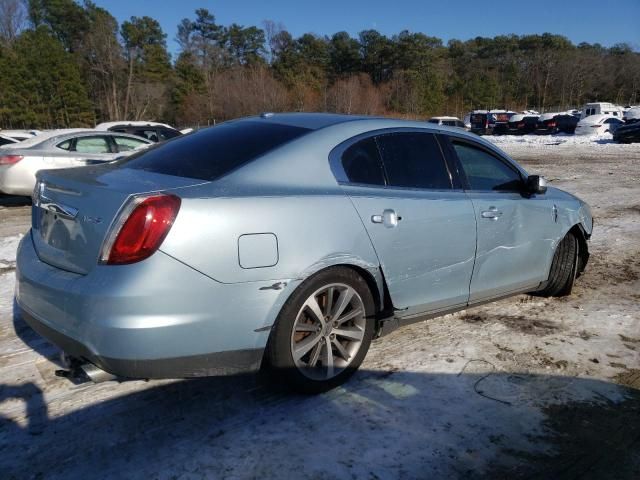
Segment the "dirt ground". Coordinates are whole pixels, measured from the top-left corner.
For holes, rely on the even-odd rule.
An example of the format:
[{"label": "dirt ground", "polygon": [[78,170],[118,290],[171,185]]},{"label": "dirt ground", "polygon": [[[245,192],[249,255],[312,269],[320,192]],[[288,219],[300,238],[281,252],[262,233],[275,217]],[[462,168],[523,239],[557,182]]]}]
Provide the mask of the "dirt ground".
[{"label": "dirt ground", "polygon": [[218,478],[403,478],[640,479],[640,145],[534,145],[500,144],[529,170],[590,202],[595,218],[590,263],[570,297],[554,299],[520,296],[400,329],[374,343],[361,371],[346,385],[326,394],[308,398],[276,390],[256,376],[169,381],[136,381],[75,384],[55,376],[57,350],[28,328],[13,308],[15,245],[29,225],[29,207],[10,197],[0,199],[0,291],[0,478],[142,478],[179,479]]}]

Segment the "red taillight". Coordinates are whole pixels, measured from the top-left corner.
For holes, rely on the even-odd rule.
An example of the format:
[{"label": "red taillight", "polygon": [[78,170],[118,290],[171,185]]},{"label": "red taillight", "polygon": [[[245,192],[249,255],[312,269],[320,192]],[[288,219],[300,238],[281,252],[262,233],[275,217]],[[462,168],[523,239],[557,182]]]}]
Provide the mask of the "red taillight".
[{"label": "red taillight", "polygon": [[556,126],[556,123],[554,122],[549,122],[548,127],[553,128],[557,127]]},{"label": "red taillight", "polygon": [[0,156],[0,165],[9,165],[14,164],[22,160],[24,157],[20,155],[4,155]]},{"label": "red taillight", "polygon": [[180,208],[181,202],[180,198],[172,195],[161,194],[145,197],[139,197],[134,200],[132,205],[124,209],[111,231],[103,248],[101,259],[105,264],[118,265],[134,263],[149,257],[159,248],[169,231],[175,219]]},{"label": "red taillight", "polygon": [[518,123],[517,126],[517,128],[524,128],[525,124],[523,123]]}]

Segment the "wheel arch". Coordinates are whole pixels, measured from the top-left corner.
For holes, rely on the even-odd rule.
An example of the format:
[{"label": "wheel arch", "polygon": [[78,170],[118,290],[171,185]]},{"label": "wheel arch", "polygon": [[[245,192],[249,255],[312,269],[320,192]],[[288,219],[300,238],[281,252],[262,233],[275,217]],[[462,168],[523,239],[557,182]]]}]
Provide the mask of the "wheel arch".
[{"label": "wheel arch", "polygon": [[585,269],[589,259],[590,254],[589,252],[587,239],[591,236],[587,234],[582,224],[581,223],[577,223],[568,230],[567,234],[571,233],[575,236],[578,242],[578,259],[579,261],[577,269],[577,275],[580,275]]}]

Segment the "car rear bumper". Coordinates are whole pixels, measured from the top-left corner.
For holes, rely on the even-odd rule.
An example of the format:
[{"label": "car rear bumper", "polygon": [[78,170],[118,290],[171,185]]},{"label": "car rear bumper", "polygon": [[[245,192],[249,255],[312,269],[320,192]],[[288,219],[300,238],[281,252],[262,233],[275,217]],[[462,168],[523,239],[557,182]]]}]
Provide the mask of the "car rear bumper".
[{"label": "car rear bumper", "polygon": [[20,161],[18,164],[0,166],[0,192],[11,195],[16,195],[31,196],[35,183],[35,175],[31,172],[19,166]]},{"label": "car rear bumper", "polygon": [[103,370],[119,377],[136,378],[180,378],[206,376],[231,375],[255,371],[260,367],[264,349],[252,349],[229,351],[181,357],[139,360],[110,358],[94,353],[78,341],[61,333],[33,316],[22,307],[21,315],[27,324],[35,331],[65,352],[68,356],[88,361]]},{"label": "car rear bumper", "polygon": [[46,264],[38,258],[30,235],[26,235],[19,246],[16,273],[16,301],[26,322],[39,333],[71,356],[86,360],[115,375],[134,378],[176,378],[240,373],[258,369],[271,326],[280,308],[283,292],[264,288],[264,282],[221,284],[160,252],[137,264],[118,266],[99,266],[87,275],[71,273]]}]

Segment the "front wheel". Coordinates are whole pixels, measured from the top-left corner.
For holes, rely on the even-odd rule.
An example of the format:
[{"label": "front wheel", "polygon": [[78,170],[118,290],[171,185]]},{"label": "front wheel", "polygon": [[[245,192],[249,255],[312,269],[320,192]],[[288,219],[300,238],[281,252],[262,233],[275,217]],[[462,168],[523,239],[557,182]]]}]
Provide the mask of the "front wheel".
[{"label": "front wheel", "polygon": [[369,348],[373,336],[374,326],[371,317],[374,313],[374,302],[366,281],[355,271],[345,267],[332,267],[317,274],[300,285],[283,307],[276,322],[267,346],[266,359],[273,376],[297,390],[307,393],[319,393],[338,386],[348,379],[361,364]]},{"label": "front wheel", "polygon": [[557,247],[553,258],[548,281],[546,287],[536,294],[545,297],[570,295],[577,273],[578,250],[579,246],[577,239],[572,233],[568,233],[560,242]]}]

